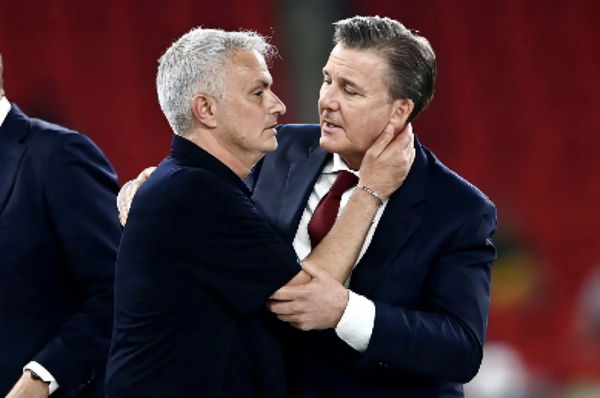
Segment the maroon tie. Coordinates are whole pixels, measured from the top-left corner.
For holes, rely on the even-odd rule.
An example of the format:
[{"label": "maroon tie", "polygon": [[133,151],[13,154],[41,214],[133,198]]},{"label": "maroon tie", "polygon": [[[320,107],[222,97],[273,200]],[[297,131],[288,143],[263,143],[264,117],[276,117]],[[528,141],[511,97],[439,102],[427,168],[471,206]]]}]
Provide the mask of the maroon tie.
[{"label": "maroon tie", "polygon": [[354,186],[358,183],[358,177],[350,172],[342,169],[338,174],[337,178],[327,194],[321,200],[316,208],[312,217],[308,225],[308,231],[311,241],[311,246],[315,248],[330,230],[335,222],[339,209],[342,194]]}]

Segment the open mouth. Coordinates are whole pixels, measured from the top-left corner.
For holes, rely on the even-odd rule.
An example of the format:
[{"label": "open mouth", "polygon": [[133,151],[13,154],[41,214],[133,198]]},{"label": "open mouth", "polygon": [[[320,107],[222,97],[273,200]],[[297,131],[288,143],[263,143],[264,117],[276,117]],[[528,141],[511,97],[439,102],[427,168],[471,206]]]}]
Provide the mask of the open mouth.
[{"label": "open mouth", "polygon": [[325,131],[331,131],[335,129],[341,129],[341,126],[338,125],[327,120],[323,120],[322,125],[322,129]]}]

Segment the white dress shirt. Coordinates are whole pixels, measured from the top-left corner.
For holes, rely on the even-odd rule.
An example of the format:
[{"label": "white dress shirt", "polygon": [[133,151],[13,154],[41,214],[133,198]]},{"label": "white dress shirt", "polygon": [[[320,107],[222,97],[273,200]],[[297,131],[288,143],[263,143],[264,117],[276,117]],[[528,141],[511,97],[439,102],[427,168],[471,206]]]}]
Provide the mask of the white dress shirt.
[{"label": "white dress shirt", "polygon": [[51,374],[51,373],[46,370],[42,365],[35,361],[30,361],[23,369],[23,371],[28,370],[35,372],[44,382],[49,382],[49,394],[51,394],[58,389],[59,385]]},{"label": "white dress shirt", "polygon": [[[26,365],[24,366],[23,371],[28,370],[35,372],[42,380],[49,383],[49,394],[52,394],[59,386],[55,379],[42,365],[35,361],[31,361]],[[0,98],[0,127],[3,124],[11,108],[11,104],[5,96]]]},{"label": "white dress shirt", "polygon": [[1,127],[3,123],[11,108],[11,105],[9,101],[8,101],[6,97],[2,96],[1,98],[0,96],[0,125]]},{"label": "white dress shirt", "polygon": [[[354,349],[360,352],[364,352],[368,346],[372,333],[375,316],[375,306],[372,301],[350,290],[348,303],[344,312],[335,329],[337,335]],[[334,154],[332,160],[325,166],[315,184],[301,218],[295,238],[293,242],[293,246],[299,259],[304,259],[311,253],[311,247],[310,238],[308,232],[308,224],[320,200],[329,190],[333,184],[339,171],[346,170],[358,176],[358,172],[351,170],[338,154]],[[387,200],[378,210],[361,249],[357,262],[361,259],[368,247],[381,217],[387,204]],[[348,190],[342,196],[340,206],[340,213],[348,202],[353,190]],[[347,288],[349,285],[350,277],[345,284]]]}]

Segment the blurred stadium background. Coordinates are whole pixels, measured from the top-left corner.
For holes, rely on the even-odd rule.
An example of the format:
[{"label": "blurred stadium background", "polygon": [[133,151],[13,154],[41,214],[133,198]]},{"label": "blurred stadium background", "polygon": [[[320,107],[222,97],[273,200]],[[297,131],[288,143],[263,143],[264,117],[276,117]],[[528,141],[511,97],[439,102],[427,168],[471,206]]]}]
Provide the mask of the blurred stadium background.
[{"label": "blurred stadium background", "polygon": [[157,103],[154,86],[157,59],[170,43],[193,26],[217,27],[230,30],[251,29],[272,37],[282,56],[273,62],[274,89],[289,107],[281,122],[317,122],[316,104],[322,69],[331,46],[332,22],[356,14],[389,16],[420,32],[432,42],[438,58],[438,82],[436,95],[430,107],[413,124],[418,135],[444,162],[484,190],[498,206],[500,227],[495,239],[500,253],[493,274],[493,298],[485,360],[478,378],[467,387],[468,398],[600,397],[600,119],[598,93],[600,86],[600,3],[590,0],[495,0],[395,0],[223,0],[217,1],[183,0],[164,1],[120,0],[0,0],[0,51],[3,55],[7,96],[30,115],[48,119],[86,133],[101,147],[118,172],[121,183],[135,176],[142,168],[155,164],[166,155],[171,134]]}]

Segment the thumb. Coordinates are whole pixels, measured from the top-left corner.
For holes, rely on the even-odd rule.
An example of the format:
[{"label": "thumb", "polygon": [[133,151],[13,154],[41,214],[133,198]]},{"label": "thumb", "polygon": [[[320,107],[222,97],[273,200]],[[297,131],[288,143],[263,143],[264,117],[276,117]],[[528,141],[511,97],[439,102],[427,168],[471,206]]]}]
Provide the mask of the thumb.
[{"label": "thumb", "polygon": [[414,133],[413,132],[412,123],[408,122],[410,123],[407,123],[402,132],[405,132],[410,135]]},{"label": "thumb", "polygon": [[328,276],[327,272],[316,266],[306,261],[302,263],[302,269],[307,273],[314,278],[322,279],[327,276]]}]

